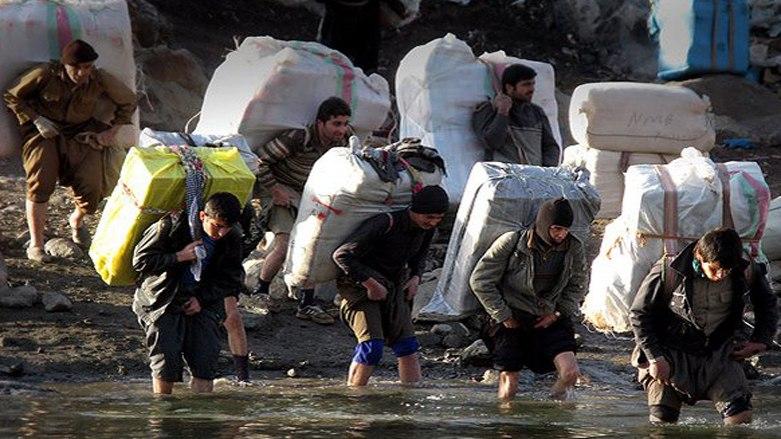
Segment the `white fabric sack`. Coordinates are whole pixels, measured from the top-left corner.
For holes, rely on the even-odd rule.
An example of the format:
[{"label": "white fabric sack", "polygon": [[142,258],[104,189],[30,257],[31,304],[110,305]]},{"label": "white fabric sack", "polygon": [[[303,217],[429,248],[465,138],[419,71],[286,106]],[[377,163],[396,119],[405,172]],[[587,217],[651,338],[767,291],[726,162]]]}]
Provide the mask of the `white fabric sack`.
[{"label": "white fabric sack", "polygon": [[569,112],[570,129],[573,137],[579,144],[597,149],[651,153],[679,154],[684,147],[693,147],[706,152],[714,147],[715,133],[710,112],[710,102],[707,96],[700,97],[690,89],[680,86],[624,82],[604,82],[579,85],[571,97]]},{"label": "white fabric sack", "polygon": [[762,249],[768,259],[772,261],[781,260],[781,197],[771,200],[769,211],[767,225],[762,240]]},{"label": "white fabric sack", "polygon": [[[114,75],[132,90],[136,89],[135,80],[136,68],[134,59],[130,20],[126,2],[118,0],[67,0],[47,1],[8,0],[0,3],[0,88],[4,92],[18,76],[38,64],[60,59],[62,48],[74,39],[81,39],[92,45],[99,55],[95,65]],[[17,119],[4,106],[0,114],[0,158],[20,153],[21,141]],[[98,119],[105,119],[104,114],[95,114]],[[103,105],[99,110],[114,110]]]},{"label": "white fabric sack", "polygon": [[477,262],[500,235],[508,231],[528,228],[534,222],[539,206],[548,199],[562,197],[570,200],[574,213],[574,222],[570,230],[585,244],[590,236],[590,224],[599,208],[599,197],[595,189],[588,181],[588,171],[576,173],[565,167],[549,168],[494,162],[482,162],[475,165],[469,178],[450,238],[444,264],[436,289],[429,303],[422,308],[417,319],[436,321],[458,320],[468,316],[481,308],[469,285],[469,279]]},{"label": "white fabric sack", "polygon": [[545,110],[557,141],[561,144],[561,138],[556,115],[555,86],[552,67],[547,64],[508,57],[501,51],[481,56],[486,62],[477,59],[468,45],[451,34],[414,48],[400,62],[395,81],[396,96],[400,117],[400,137],[418,137],[425,144],[436,148],[444,159],[449,173],[443,180],[443,186],[451,196],[451,202],[456,205],[461,199],[472,165],[484,159],[484,148],[472,129],[472,114],[477,105],[495,96],[494,78],[488,63],[494,63],[501,68],[505,62],[523,62],[538,71],[537,85],[539,92],[535,93],[533,101]]},{"label": "white fabric sack", "polygon": [[[629,309],[640,284],[656,261],[666,254],[673,255],[708,231],[729,224],[724,215],[725,186],[729,188],[729,214],[736,230],[744,240],[746,251],[758,261],[765,260],[758,246],[766,223],[770,196],[760,167],[754,162],[729,162],[725,165],[730,185],[724,186],[716,164],[693,149],[686,149],[680,158],[667,165],[643,165],[631,166],[626,173],[625,182],[626,186],[621,215],[606,227],[599,254],[592,264],[590,287],[581,310],[588,321],[599,330],[621,332],[631,331],[628,318]],[[664,169],[669,176],[670,200],[678,204],[676,208],[665,207]]]},{"label": "white fabric sack", "polygon": [[[377,214],[404,208],[410,205],[414,180],[408,172],[401,172],[397,182],[383,182],[369,163],[344,146],[331,149],[315,162],[304,189],[295,224],[291,233],[284,270],[286,283],[292,287],[302,286],[306,283],[320,284],[336,278],[340,271],[332,259],[333,253],[361,222]],[[438,170],[432,173],[417,171],[422,186],[439,185],[443,174]]]},{"label": "white fabric sack", "polygon": [[640,164],[663,164],[671,162],[679,156],[673,155],[653,154],[611,151],[594,149],[579,145],[568,146],[564,151],[563,161],[562,165],[569,166],[574,168],[583,167],[589,170],[591,184],[595,186],[600,195],[601,207],[595,218],[608,219],[613,219],[621,214],[621,206],[624,190],[624,174],[629,166]]},{"label": "white fabric sack", "polygon": [[253,174],[258,174],[258,157],[253,153],[244,137],[238,134],[219,135],[188,134],[177,132],[156,131],[147,127],[142,130],[139,136],[138,147],[145,148],[160,145],[166,146],[181,145],[199,146],[212,145],[216,147],[226,147],[231,146],[236,147],[245,163]]},{"label": "white fabric sack", "polygon": [[360,68],[354,67],[348,58],[339,52],[314,42],[282,41],[267,37],[251,37],[244,40],[237,50],[229,54],[215,72],[206,91],[199,122],[194,132],[198,134],[243,134],[254,151],[271,140],[282,130],[304,127],[315,122],[317,110],[321,102],[332,96],[342,97],[352,108],[351,124],[359,137],[364,137],[383,123],[390,107],[389,88],[386,80],[377,74],[366,76]]}]

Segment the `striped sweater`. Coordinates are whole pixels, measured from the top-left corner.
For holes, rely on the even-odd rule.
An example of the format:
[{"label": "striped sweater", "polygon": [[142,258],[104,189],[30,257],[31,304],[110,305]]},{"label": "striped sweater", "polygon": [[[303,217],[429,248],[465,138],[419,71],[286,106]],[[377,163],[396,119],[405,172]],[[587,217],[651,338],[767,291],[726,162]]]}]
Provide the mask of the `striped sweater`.
[{"label": "striped sweater", "polygon": [[[305,184],[314,164],[330,147],[326,147],[321,144],[314,125],[310,125],[303,129],[293,129],[285,131],[259,149],[258,154],[260,159],[258,180],[265,187],[270,189],[276,184],[282,184],[302,193]],[[353,132],[349,131],[343,142],[334,146],[347,146],[347,140]]]}]

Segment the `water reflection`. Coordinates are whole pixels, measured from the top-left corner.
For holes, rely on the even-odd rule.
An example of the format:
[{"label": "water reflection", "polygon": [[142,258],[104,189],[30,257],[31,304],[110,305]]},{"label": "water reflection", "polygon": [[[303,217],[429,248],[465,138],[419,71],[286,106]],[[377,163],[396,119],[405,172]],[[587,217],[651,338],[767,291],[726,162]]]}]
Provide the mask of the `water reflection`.
[{"label": "water reflection", "polygon": [[781,437],[781,396],[770,387],[756,397],[755,423],[749,427],[720,427],[718,416],[707,402],[686,410],[681,425],[660,427],[648,426],[644,395],[640,392],[620,394],[593,389],[581,389],[575,401],[560,403],[546,400],[543,392],[527,394],[508,404],[497,402],[494,386],[454,382],[413,389],[404,389],[390,383],[381,383],[362,390],[346,389],[340,381],[304,380],[268,381],[250,389],[219,386],[214,395],[195,395],[184,392],[167,398],[155,398],[148,394],[148,382],[56,386],[58,393],[35,396],[0,396],[0,437],[144,437],[157,438],[314,437],[387,438],[398,437],[430,439],[437,437],[480,438],[583,438],[606,437],[687,438],[762,438]]}]

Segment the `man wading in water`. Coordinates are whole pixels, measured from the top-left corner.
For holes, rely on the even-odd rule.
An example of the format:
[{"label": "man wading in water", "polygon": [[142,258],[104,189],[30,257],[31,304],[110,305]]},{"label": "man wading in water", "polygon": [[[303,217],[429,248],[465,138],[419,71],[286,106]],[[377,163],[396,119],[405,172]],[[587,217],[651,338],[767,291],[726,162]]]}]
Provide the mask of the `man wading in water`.
[{"label": "man wading in water", "polygon": [[341,298],[340,311],[342,319],[353,331],[358,341],[348,373],[348,386],[365,386],[383,354],[383,348],[386,343],[392,348],[398,360],[399,377],[402,383],[415,383],[421,381],[421,372],[417,354],[419,348],[411,318],[411,303],[417,291],[423,263],[436,227],[442,220],[449,206],[447,194],[440,186],[427,186],[413,196],[411,206],[407,209],[375,215],[362,223],[357,228],[333,254],[333,259],[346,275],[336,279]]},{"label": "man wading in water", "polygon": [[579,372],[575,356],[576,347],[573,324],[585,286],[585,256],[581,242],[568,232],[573,220],[573,212],[567,200],[561,198],[545,202],[539,209],[535,222],[529,229],[504,233],[496,240],[476,265],[470,279],[470,287],[495,323],[486,330],[485,339],[492,352],[495,368],[500,371],[498,395],[500,399],[511,400],[517,392],[519,372],[524,365],[536,373],[545,373],[557,370],[559,377],[551,391],[551,397],[558,399],[566,398],[567,392],[576,382]]},{"label": "man wading in water", "polygon": [[[191,373],[191,387],[196,393],[212,392],[221,345],[219,326],[225,315],[224,298],[233,296],[241,288],[244,271],[241,263],[242,249],[240,229],[237,225],[242,207],[234,195],[223,192],[214,194],[207,200],[203,211],[199,212],[202,239],[193,242],[186,215],[167,215],[147,229],[134,249],[133,266],[140,275],[132,307],[146,335],[153,380],[153,391],[157,394],[172,394],[174,382],[182,382],[183,358]],[[196,247],[201,247],[205,256],[201,258],[200,280],[196,280],[191,268],[197,258]]]},{"label": "man wading in water", "polygon": [[[709,232],[671,259],[663,258],[655,264],[641,285],[631,307],[630,316],[637,345],[632,356],[632,364],[638,368],[638,378],[648,393],[649,419],[655,423],[677,423],[683,402],[693,405],[697,400],[712,400],[727,425],[751,422],[751,394],[740,361],[763,351],[771,345],[778,321],[777,299],[768,287],[764,266],[752,264],[742,258],[743,250],[739,235],[733,229],[723,228]],[[755,315],[755,328],[748,342],[737,343],[734,338],[741,327],[746,294],[750,297]]]}]

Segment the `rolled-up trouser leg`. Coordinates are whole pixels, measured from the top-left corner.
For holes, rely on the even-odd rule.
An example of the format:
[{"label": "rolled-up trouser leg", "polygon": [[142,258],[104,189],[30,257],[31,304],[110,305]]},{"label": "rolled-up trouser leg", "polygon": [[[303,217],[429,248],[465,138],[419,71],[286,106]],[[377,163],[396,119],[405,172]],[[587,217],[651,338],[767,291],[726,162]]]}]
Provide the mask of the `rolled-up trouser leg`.
[{"label": "rolled-up trouser leg", "polygon": [[67,145],[64,149],[67,160],[63,165],[63,172],[62,181],[64,185],[70,186],[77,207],[89,214],[94,213],[97,209],[103,195],[104,169],[103,152],[86,145],[78,143],[73,140],[68,140]]},{"label": "rolled-up trouser leg", "polygon": [[60,161],[58,148],[54,139],[45,139],[38,134],[24,136],[26,140],[22,147],[22,154],[23,166],[26,175],[27,199],[36,203],[46,203],[54,191],[59,177]]}]

